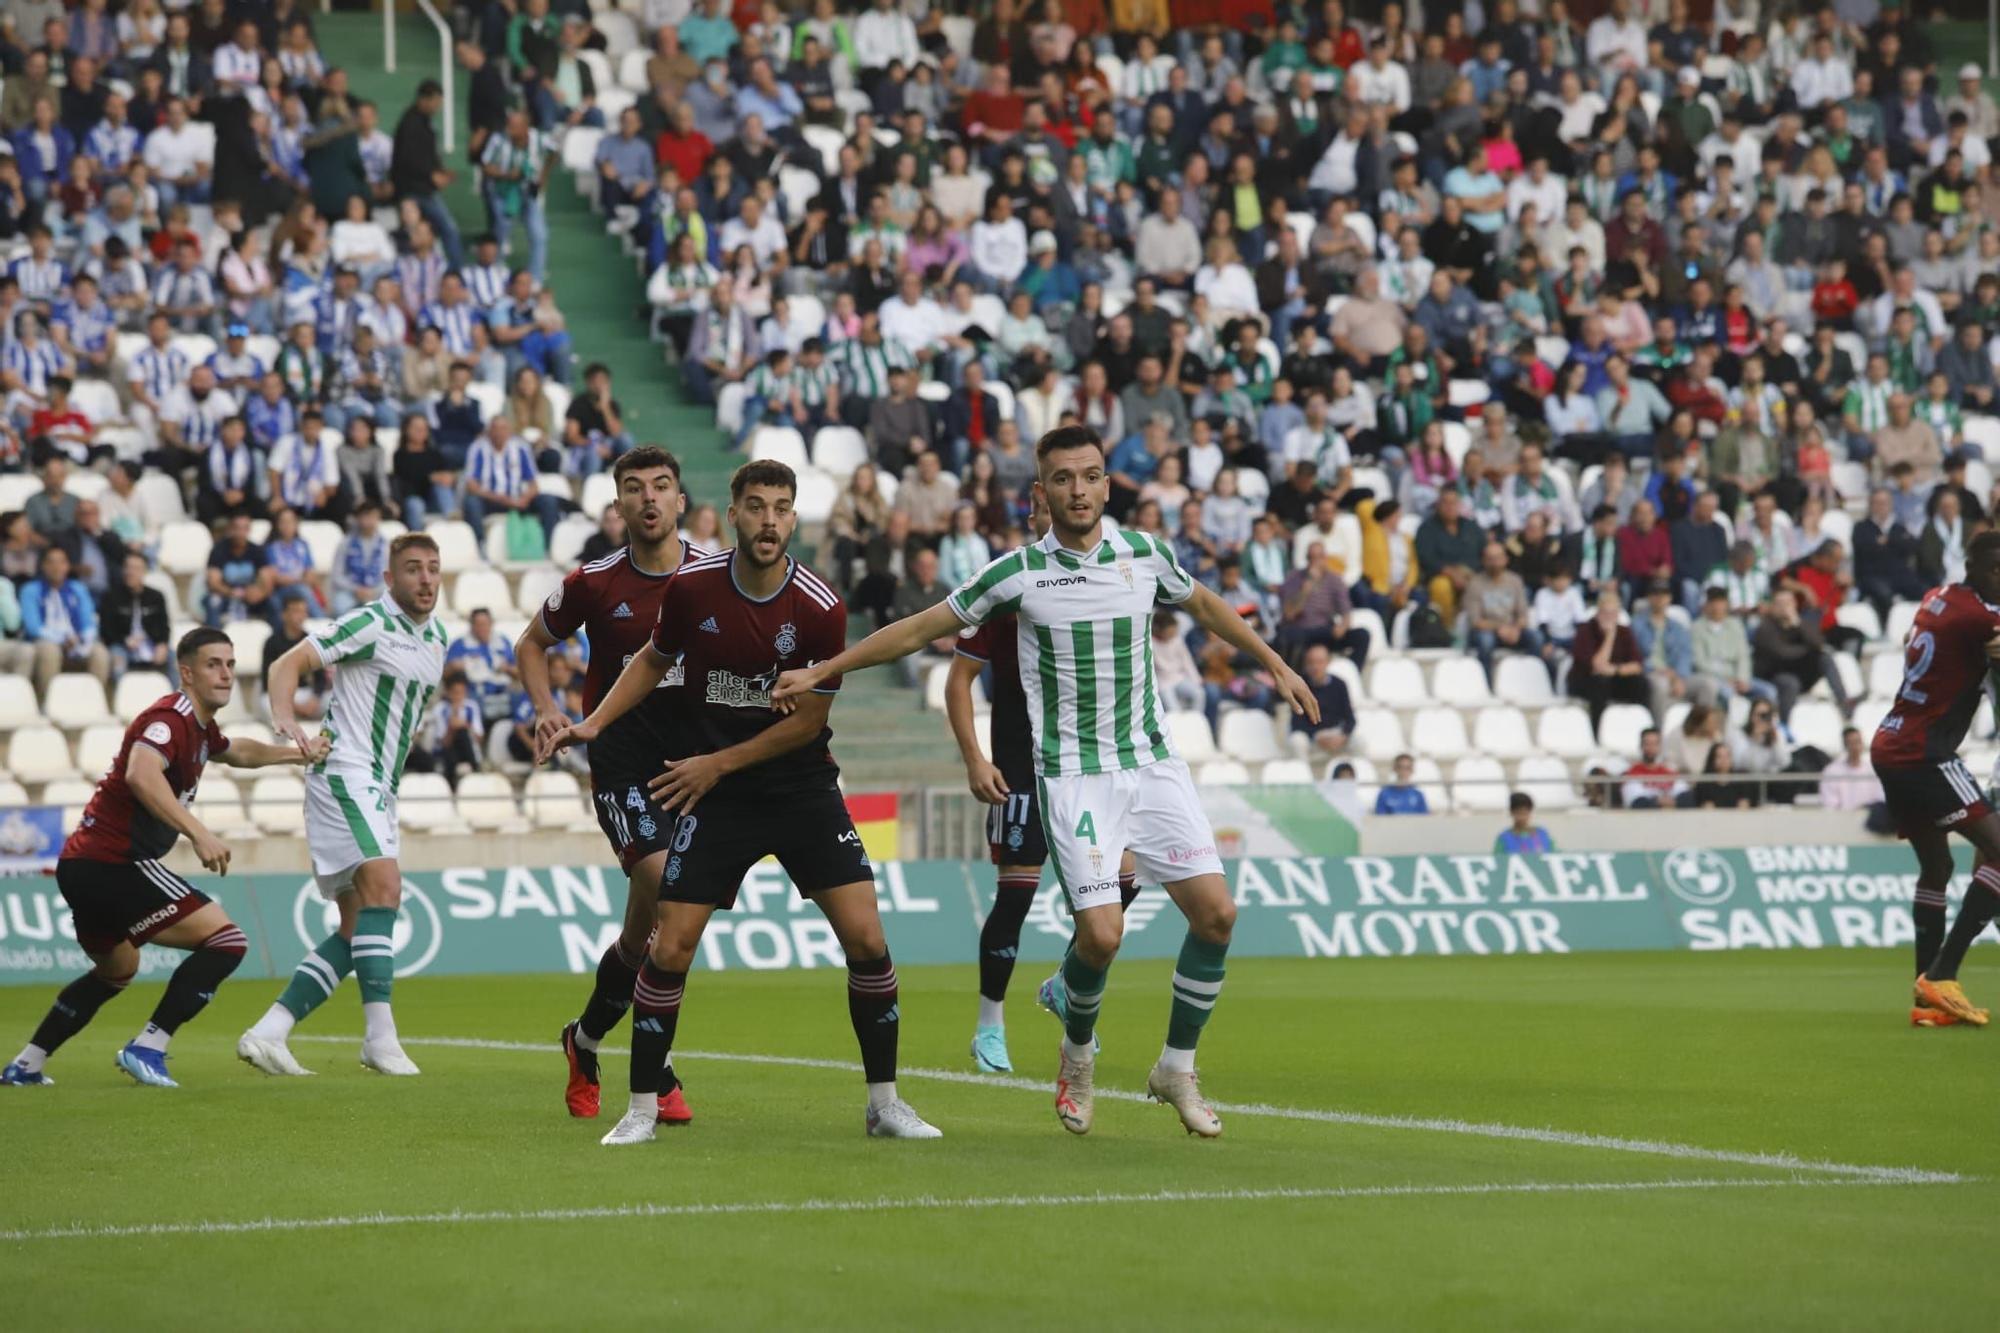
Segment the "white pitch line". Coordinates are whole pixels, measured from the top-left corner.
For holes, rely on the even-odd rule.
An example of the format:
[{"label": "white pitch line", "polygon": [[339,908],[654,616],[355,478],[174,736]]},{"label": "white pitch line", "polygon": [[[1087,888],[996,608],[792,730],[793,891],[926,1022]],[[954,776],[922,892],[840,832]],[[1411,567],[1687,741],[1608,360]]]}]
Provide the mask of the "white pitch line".
[{"label": "white pitch line", "polygon": [[[1803,1171],[1897,1184],[1956,1184],[1972,1179],[1961,1174],[1920,1168],[1870,1165],[1801,1158],[1792,1154],[1715,1149],[1667,1141],[1635,1139],[1570,1131],[1443,1118],[1402,1116],[1219,1101],[1210,1103],[1219,1113],[1396,1130],[1409,1130],[1555,1145],[1789,1171]],[[691,1050],[674,1052],[677,1059],[704,1060],[861,1073],[860,1063],[822,1058]],[[1048,1093],[1046,1081],[933,1068],[905,1067],[897,1072],[903,1078]],[[405,1045],[553,1054],[559,1050],[552,1044],[459,1037],[403,1038]],[[1132,1102],[1150,1101],[1148,1094],[1098,1086],[1098,1098]],[[295,1033],[290,1040],[321,1043],[354,1042],[354,1037]],[[602,1047],[601,1055],[628,1055],[626,1049]]]},{"label": "white pitch line", "polygon": [[1270,1188],[951,1197],[924,1195],[900,1198],[779,1200],[676,1204],[646,1204],[517,1210],[459,1210],[404,1214],[376,1213],[299,1218],[63,1226],[0,1230],[0,1244],[53,1240],[297,1232],[357,1228],[750,1215],[833,1214],[931,1210],[960,1211],[1110,1205],[1350,1200],[1383,1198],[1619,1194],[1746,1189],[1881,1187],[1899,1182],[1874,1178],[1812,1179],[1670,1178],[1661,1180],[1595,1182],[1541,1181],[1302,1188]]}]

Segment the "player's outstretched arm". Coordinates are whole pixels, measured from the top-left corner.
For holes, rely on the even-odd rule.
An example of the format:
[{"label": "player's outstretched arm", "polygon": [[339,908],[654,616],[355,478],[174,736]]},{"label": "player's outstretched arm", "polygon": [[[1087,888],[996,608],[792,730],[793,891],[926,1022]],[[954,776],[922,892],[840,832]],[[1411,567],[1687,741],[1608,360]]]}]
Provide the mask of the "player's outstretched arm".
[{"label": "player's outstretched arm", "polygon": [[851,672],[891,662],[914,653],[932,641],[957,634],[966,624],[945,600],[930,608],[884,627],[827,661],[781,674],[772,693],[773,705],[808,693],[829,676]]},{"label": "player's outstretched arm", "polygon": [[539,613],[529,621],[516,643],[516,662],[521,682],[535,710],[534,743],[538,749],[568,725],[567,719],[553,697],[546,655],[561,642],[550,634]]},{"label": "player's outstretched arm", "polygon": [[251,769],[287,765],[311,765],[323,759],[331,748],[331,740],[322,733],[307,738],[303,749],[296,743],[280,744],[245,738],[231,737],[228,748],[214,757],[217,762],[232,768]]},{"label": "player's outstretched arm", "polygon": [[649,642],[629,660],[613,686],[592,713],[580,723],[564,727],[544,740],[538,729],[536,753],[538,764],[563,749],[595,740],[605,728],[643,701],[664,677],[674,660],[662,654]]},{"label": "player's outstretched arm", "polygon": [[1306,716],[1316,724],[1320,719],[1318,702],[1306,684],[1233,608],[1211,589],[1198,583],[1183,606],[1200,625],[1238,650],[1254,656],[1272,675],[1279,691],[1296,713]]},{"label": "player's outstretched arm", "polygon": [[269,673],[267,693],[274,732],[292,743],[303,762],[312,762],[317,738],[308,736],[298,723],[294,710],[294,700],[300,679],[305,673],[322,669],[322,658],[312,639],[307,638],[288,650],[273,664]]},{"label": "player's outstretched arm", "polygon": [[773,759],[812,741],[826,725],[832,702],[830,694],[807,694],[780,720],[748,739],[718,751],[665,761],[663,773],[649,781],[649,790],[664,811],[692,812],[702,796],[724,777]]},{"label": "player's outstretched arm", "polygon": [[945,710],[948,722],[966,768],[969,789],[982,802],[997,806],[1005,801],[1009,790],[1000,770],[980,751],[974,719],[972,684],[986,665],[979,658],[955,653],[949,668],[945,690]]},{"label": "player's outstretched arm", "polygon": [[177,799],[166,776],[167,758],[148,744],[134,744],[130,750],[125,775],[127,784],[142,807],[149,813],[188,838],[200,863],[214,874],[226,874],[231,854],[229,848],[210,832],[194,814]]}]

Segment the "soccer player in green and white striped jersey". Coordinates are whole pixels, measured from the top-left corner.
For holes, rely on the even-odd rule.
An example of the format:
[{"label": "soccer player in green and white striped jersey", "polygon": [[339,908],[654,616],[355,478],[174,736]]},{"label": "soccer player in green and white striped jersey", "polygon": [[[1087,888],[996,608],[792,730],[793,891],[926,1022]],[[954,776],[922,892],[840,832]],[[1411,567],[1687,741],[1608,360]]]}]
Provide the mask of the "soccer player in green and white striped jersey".
[{"label": "soccer player in green and white striped jersey", "polygon": [[1089,427],[1052,430],[1037,443],[1037,494],[1049,507],[1052,528],[1040,542],[998,558],[936,607],[888,626],[826,662],[782,675],[772,695],[776,704],[810,690],[824,677],[893,661],[963,628],[1009,612],[1018,616],[1021,675],[1034,736],[1038,794],[1049,849],[1073,913],[1076,930],[1061,972],[1065,1028],[1055,1098],[1058,1117],[1071,1132],[1087,1133],[1093,1119],[1094,1031],[1108,970],[1123,936],[1118,874],[1122,853],[1132,851],[1140,880],[1161,883],[1190,923],[1174,973],[1167,1039],[1147,1085],[1156,1098],[1172,1106],[1189,1132],[1212,1138],[1222,1127],[1198,1088],[1193,1063],[1197,1039],[1220,992],[1235,908],[1195,786],[1165,727],[1147,628],[1156,605],[1178,606],[1216,637],[1261,661],[1293,708],[1317,721],[1317,705],[1305,684],[1218,595],[1196,582],[1178,565],[1169,546],[1137,532],[1107,532],[1102,515],[1110,493],[1104,445]]},{"label": "soccer player in green and white striped jersey", "polygon": [[394,929],[402,898],[396,798],[402,770],[441,681],[448,635],[433,616],[442,582],[439,551],[434,539],[420,532],[400,536],[391,543],[384,595],[296,645],[274,663],[268,678],[273,729],[306,749],[310,743],[292,708],[300,675],[332,667],[332,699],[323,730],[332,747],[306,777],[306,833],[320,894],[338,905],[340,928],[308,953],[274,1006],[238,1041],[238,1057],[269,1074],[305,1075],[285,1043],[293,1026],[327,999],[351,967],[360,986],[365,1024],[360,1063],[386,1075],[416,1075],[419,1070],[400,1047],[391,1007]]}]

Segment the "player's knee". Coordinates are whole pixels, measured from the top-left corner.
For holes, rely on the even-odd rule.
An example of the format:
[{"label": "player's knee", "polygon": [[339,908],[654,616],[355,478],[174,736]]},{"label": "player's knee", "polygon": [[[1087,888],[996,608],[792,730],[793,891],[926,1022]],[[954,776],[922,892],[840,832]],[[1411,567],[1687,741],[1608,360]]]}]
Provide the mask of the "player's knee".
[{"label": "player's knee", "polygon": [[[700,940],[700,931],[667,930],[663,928],[653,935],[648,955],[655,967],[665,971],[684,972],[690,969]],[[640,947],[645,947],[643,940]]]},{"label": "player's knee", "polygon": [[138,969],[136,960],[130,961],[109,958],[96,960],[93,965],[92,973],[98,980],[115,989],[122,990],[135,978]]},{"label": "player's knee", "polygon": [[1076,947],[1085,959],[1094,963],[1108,962],[1116,953],[1122,940],[1123,919],[1120,913],[1092,911],[1078,916],[1075,922]]},{"label": "player's knee", "polygon": [[1228,896],[1221,896],[1212,901],[1202,903],[1189,916],[1189,925],[1192,932],[1202,939],[1215,943],[1226,944],[1230,941],[1237,914],[1235,903]]}]

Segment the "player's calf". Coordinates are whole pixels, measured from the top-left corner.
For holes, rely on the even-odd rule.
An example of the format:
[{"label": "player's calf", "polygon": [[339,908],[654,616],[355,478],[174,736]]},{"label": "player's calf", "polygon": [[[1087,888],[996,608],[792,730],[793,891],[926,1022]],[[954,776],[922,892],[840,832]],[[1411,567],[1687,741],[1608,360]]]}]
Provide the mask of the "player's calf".
[{"label": "player's calf", "polygon": [[247,951],[247,938],[239,927],[226,922],[201,939],[171,976],[165,992],[143,1031],[120,1051],[116,1060],[117,1066],[144,1086],[177,1087],[167,1070],[168,1046],[178,1029],[208,1006],[222,983],[239,967]]},{"label": "player's calf", "polygon": [[52,1086],[54,1081],[43,1072],[47,1059],[88,1024],[104,1004],[124,991],[136,973],[137,960],[135,951],[129,966],[107,967],[104,962],[66,986],[19,1055],[0,1072],[0,1086]]}]

